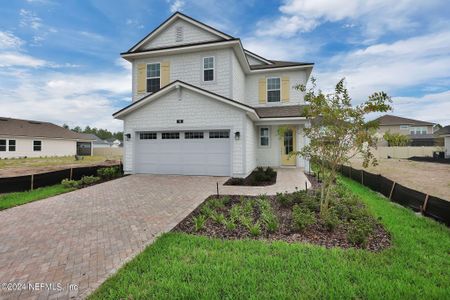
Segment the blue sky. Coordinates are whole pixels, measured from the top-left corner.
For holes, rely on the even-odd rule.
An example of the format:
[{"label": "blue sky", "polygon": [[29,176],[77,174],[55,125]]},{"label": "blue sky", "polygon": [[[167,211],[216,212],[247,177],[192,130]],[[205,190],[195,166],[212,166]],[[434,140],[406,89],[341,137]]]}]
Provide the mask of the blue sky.
[{"label": "blue sky", "polygon": [[322,90],[330,90],[340,77],[344,77],[356,104],[375,91],[384,90],[394,98],[394,114],[406,117],[438,122],[444,125],[450,124],[450,9],[445,0],[414,1],[410,0],[351,0],[341,1],[319,0],[255,1],[164,0],[160,1],[110,1],[2,0],[0,11],[0,116],[45,120],[61,124],[102,127],[117,130],[121,129],[121,121],[113,120],[110,114],[129,103],[131,90],[130,64],[120,58],[119,53],[125,51],[177,10],[241,39],[246,48],[268,58],[312,62],[316,63],[314,73]]}]

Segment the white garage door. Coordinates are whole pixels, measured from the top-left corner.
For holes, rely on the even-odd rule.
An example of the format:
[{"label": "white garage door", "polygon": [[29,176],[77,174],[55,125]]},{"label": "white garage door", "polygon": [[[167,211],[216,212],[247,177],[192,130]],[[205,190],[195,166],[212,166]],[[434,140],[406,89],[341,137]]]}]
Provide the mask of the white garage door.
[{"label": "white garage door", "polygon": [[231,169],[230,150],[230,134],[228,130],[212,130],[214,131],[146,132],[138,132],[137,137],[135,156],[136,160],[135,165],[136,173],[164,174],[199,175],[230,176]]}]

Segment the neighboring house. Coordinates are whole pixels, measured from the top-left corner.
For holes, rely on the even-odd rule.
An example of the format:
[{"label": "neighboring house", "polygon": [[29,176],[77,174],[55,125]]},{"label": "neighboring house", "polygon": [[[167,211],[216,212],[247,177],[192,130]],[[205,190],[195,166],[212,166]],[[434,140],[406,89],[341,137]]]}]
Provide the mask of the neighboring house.
[{"label": "neighboring house", "polygon": [[25,120],[0,117],[0,158],[34,157],[57,156],[80,155],[92,155],[92,143],[93,139],[84,134],[80,134],[48,122]]},{"label": "neighboring house", "polygon": [[434,134],[440,138],[444,138],[444,144],[445,158],[450,158],[450,125],[448,125],[438,130],[438,131]]},{"label": "neighboring house", "polygon": [[[206,175],[245,177],[258,166],[287,166],[306,167],[308,163],[304,158],[289,154],[307,143],[303,130],[309,123],[302,113],[305,94],[293,88],[300,84],[306,84],[313,68],[313,63],[291,62],[270,60],[244,49],[241,40],[177,12],[121,56],[132,64],[132,103],[112,116],[124,121],[124,168],[127,173],[140,173]],[[283,131],[283,136],[277,135],[280,126],[289,128]]]},{"label": "neighboring house", "polygon": [[103,140],[99,138],[99,137],[94,134],[85,134],[85,135],[94,140],[93,143],[93,148],[110,148],[111,146],[111,145],[107,140]]},{"label": "neighboring house", "polygon": [[121,141],[117,139],[109,139],[107,140],[110,146],[110,147],[115,148],[123,147],[123,145],[122,141]]},{"label": "neighboring house", "polygon": [[435,127],[437,124],[430,122],[411,119],[390,115],[383,115],[375,120],[379,122],[379,128],[377,134],[380,141],[379,146],[387,146],[387,142],[383,139],[383,135],[387,132],[405,135],[409,137],[411,146],[432,146],[436,143],[434,134]]}]

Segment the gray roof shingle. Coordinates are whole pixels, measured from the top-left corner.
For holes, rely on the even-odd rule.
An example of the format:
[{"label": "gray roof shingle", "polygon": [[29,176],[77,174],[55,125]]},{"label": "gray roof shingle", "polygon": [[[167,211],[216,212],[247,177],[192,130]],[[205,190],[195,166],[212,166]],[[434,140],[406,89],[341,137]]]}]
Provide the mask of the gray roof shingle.
[{"label": "gray roof shingle", "polygon": [[8,118],[0,117],[0,135],[7,136],[41,137],[46,138],[58,138],[76,140],[93,140],[92,138],[85,134],[75,132],[56,125],[52,123],[46,122],[27,120]]},{"label": "gray roof shingle", "polygon": [[431,125],[435,125],[435,123],[424,121],[417,120],[406,118],[390,115],[384,115],[374,120],[378,121],[380,126],[399,125],[426,125],[424,126]]}]

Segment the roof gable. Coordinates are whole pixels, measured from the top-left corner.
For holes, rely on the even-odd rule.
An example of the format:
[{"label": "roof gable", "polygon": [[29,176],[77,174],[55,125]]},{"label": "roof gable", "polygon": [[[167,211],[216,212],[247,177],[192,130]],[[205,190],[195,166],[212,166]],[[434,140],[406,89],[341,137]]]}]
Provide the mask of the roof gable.
[{"label": "roof gable", "polygon": [[378,121],[380,126],[399,125],[414,125],[431,126],[435,125],[435,123],[412,119],[400,117],[392,115],[384,115],[374,120]]},{"label": "roof gable", "polygon": [[[131,48],[127,52],[133,52],[139,50],[146,50],[154,48],[158,48],[171,46],[204,42],[226,40],[233,39],[233,37],[205,24],[179,12],[176,12],[159,26]],[[181,35],[181,39],[176,37]],[[180,31],[179,28],[183,28]]]}]

